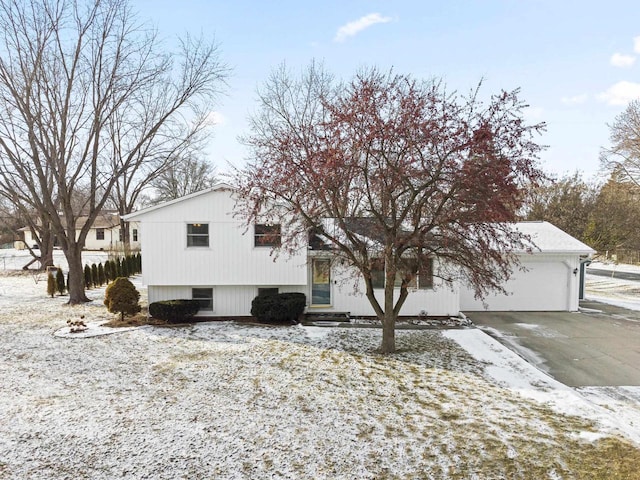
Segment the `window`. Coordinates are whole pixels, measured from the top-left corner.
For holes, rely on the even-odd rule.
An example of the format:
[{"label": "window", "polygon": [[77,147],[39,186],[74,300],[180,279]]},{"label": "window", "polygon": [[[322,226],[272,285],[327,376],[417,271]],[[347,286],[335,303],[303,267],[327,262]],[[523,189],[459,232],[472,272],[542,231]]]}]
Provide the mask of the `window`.
[{"label": "window", "polygon": [[96,240],[104,240],[105,238],[105,232],[103,228],[97,228],[96,231]]},{"label": "window", "polygon": [[134,242],[137,242],[138,240],[138,231],[137,229],[133,229],[132,232],[132,238]]},{"label": "window", "polygon": [[[433,264],[432,259],[427,259],[418,272],[416,262],[408,262],[409,266],[417,274],[409,281],[408,288],[427,289],[433,288]],[[378,264],[374,266],[371,273],[372,277],[373,288],[384,288],[385,282],[384,262],[382,260],[378,260]],[[395,278],[394,287],[400,288],[402,283],[402,274],[398,271]]]},{"label": "window", "polygon": [[262,296],[277,295],[279,292],[279,290],[276,286],[275,288],[271,287],[267,287],[263,288],[258,288],[258,296]]},{"label": "window", "polygon": [[118,232],[119,240],[120,242],[124,242],[124,231],[121,229],[119,229]]},{"label": "window", "polygon": [[254,230],[254,245],[257,247],[261,246],[276,247],[281,245],[281,226],[278,224],[274,225],[256,224]]},{"label": "window", "polygon": [[192,288],[192,299],[197,300],[200,305],[200,311],[213,311],[213,288]]},{"label": "window", "polygon": [[209,233],[208,224],[192,223],[194,224],[187,224],[187,247],[209,247]]}]

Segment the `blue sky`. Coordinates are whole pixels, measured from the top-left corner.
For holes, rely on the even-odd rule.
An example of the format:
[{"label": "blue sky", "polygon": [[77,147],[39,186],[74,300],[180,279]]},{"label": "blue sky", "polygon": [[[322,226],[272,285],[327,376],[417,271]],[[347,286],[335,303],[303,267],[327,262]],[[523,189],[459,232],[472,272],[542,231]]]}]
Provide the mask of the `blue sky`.
[{"label": "blue sky", "polygon": [[228,170],[227,163],[241,166],[248,153],[237,141],[237,136],[246,132],[249,116],[256,108],[256,89],[282,61],[295,70],[301,70],[313,59],[323,62],[327,70],[345,79],[364,66],[374,66],[427,79],[435,77],[444,79],[448,89],[466,93],[484,78],[484,95],[521,87],[521,98],[531,105],[526,115],[531,122],[545,121],[549,127],[539,142],[550,146],[542,156],[542,167],[550,173],[561,174],[580,170],[588,177],[599,173],[599,150],[608,144],[609,125],[632,98],[640,98],[640,1],[503,0],[465,1],[405,1],[345,0],[303,1],[133,0],[132,5],[142,19],[154,25],[168,42],[185,33],[213,35],[220,44],[223,59],[233,70],[228,95],[222,99],[215,115],[219,122],[210,146],[210,161],[221,171]]}]

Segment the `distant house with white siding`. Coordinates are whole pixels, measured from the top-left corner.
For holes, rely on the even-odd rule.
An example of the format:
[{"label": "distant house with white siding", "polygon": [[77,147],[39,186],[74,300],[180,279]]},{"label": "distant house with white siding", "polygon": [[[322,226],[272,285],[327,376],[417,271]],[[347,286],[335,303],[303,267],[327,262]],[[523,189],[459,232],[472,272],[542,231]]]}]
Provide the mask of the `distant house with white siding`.
[{"label": "distant house with white siding", "polygon": [[[119,217],[116,213],[108,213],[99,214],[91,226],[87,235],[84,248],[86,250],[122,250],[124,246],[124,240]],[[138,224],[135,222],[130,224],[130,248],[133,250],[139,250],[140,246],[140,232]],[[33,236],[31,231],[28,227],[24,227],[19,231],[23,232],[25,244],[33,248],[38,248],[38,242]],[[88,218],[86,216],[82,216],[77,219],[76,228],[76,236],[78,236],[81,228],[84,226]]]},{"label": "distant house with white siding", "polygon": [[[143,283],[148,286],[149,302],[172,299],[193,298],[201,300],[201,316],[248,316],[252,299],[264,291],[301,292],[307,296],[307,312],[348,312],[353,316],[369,316],[375,314],[365,296],[363,282],[331,262],[331,251],[310,245],[289,255],[272,256],[272,245],[279,240],[280,226],[255,225],[247,229],[241,220],[233,216],[235,201],[232,186],[220,185],[127,215],[124,220],[138,222],[145,235],[142,241]],[[595,251],[547,222],[518,223],[518,228],[531,236],[540,249],[533,253],[521,253],[521,263],[528,271],[518,271],[505,287],[511,294],[492,296],[484,300],[490,310],[577,310],[581,263]],[[446,285],[429,272],[420,272],[402,309],[401,315],[457,315],[460,311],[484,309],[469,289],[459,285]],[[435,257],[432,267],[440,261]]]}]

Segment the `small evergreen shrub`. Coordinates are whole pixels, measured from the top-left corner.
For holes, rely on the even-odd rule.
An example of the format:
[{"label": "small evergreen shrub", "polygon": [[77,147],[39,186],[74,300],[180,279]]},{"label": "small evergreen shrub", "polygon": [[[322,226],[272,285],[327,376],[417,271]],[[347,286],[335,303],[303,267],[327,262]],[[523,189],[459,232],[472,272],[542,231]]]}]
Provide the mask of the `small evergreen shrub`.
[{"label": "small evergreen shrub", "polygon": [[129,277],[131,274],[129,268],[129,262],[128,262],[126,257],[125,256],[122,260],[121,267],[121,276],[124,277]]},{"label": "small evergreen shrub", "polygon": [[49,270],[47,277],[47,294],[51,296],[51,298],[53,298],[56,292],[56,280],[51,270]]},{"label": "small evergreen shrub", "polygon": [[92,284],[96,287],[102,285],[99,283],[98,274],[98,269],[96,264],[95,263],[91,265]]},{"label": "small evergreen shrub", "polygon": [[152,317],[172,323],[182,323],[187,322],[199,311],[200,305],[197,300],[185,299],[178,299],[176,300],[170,300],[154,302],[149,305],[149,312]]},{"label": "small evergreen shrub", "polygon": [[114,279],[114,276],[112,272],[113,267],[113,263],[109,260],[106,260],[104,265],[105,281],[107,283]]},{"label": "small evergreen shrub", "polygon": [[91,271],[91,269],[89,265],[85,265],[84,270],[84,279],[85,287],[89,289],[91,289],[93,285]]},{"label": "small evergreen shrub", "polygon": [[141,308],[139,304],[140,294],[132,283],[126,278],[122,277],[118,277],[111,283],[107,287],[105,291],[105,296],[104,303],[110,312],[115,313],[120,313],[122,322],[124,320],[125,315],[133,315],[140,312]]},{"label": "small evergreen shrub", "polygon": [[60,267],[58,267],[56,273],[56,288],[59,295],[63,295],[67,289],[67,286],[66,286],[64,273]]},{"label": "small evergreen shrub", "polygon": [[251,315],[255,317],[259,321],[265,323],[297,323],[304,310],[306,303],[306,296],[302,293],[279,293],[281,294],[258,296],[252,300]]},{"label": "small evergreen shrub", "polygon": [[106,280],[105,271],[102,263],[99,263],[97,269],[98,267],[98,284],[101,286],[105,284]]}]

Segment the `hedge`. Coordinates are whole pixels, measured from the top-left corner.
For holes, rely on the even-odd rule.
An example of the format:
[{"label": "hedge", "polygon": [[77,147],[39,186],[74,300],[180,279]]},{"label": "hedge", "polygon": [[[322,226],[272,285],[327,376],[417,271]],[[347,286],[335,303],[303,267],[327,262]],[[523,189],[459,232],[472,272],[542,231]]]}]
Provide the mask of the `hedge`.
[{"label": "hedge", "polygon": [[175,300],[170,300],[154,302],[149,305],[149,312],[152,317],[172,323],[181,323],[189,321],[199,310],[200,306],[198,300],[184,299],[177,299]]},{"label": "hedge", "polygon": [[265,323],[286,323],[284,322],[298,323],[299,317],[303,314],[306,303],[306,296],[302,293],[281,293],[274,295],[268,295],[258,296],[253,299],[251,307],[251,315],[255,317],[259,321]]}]

